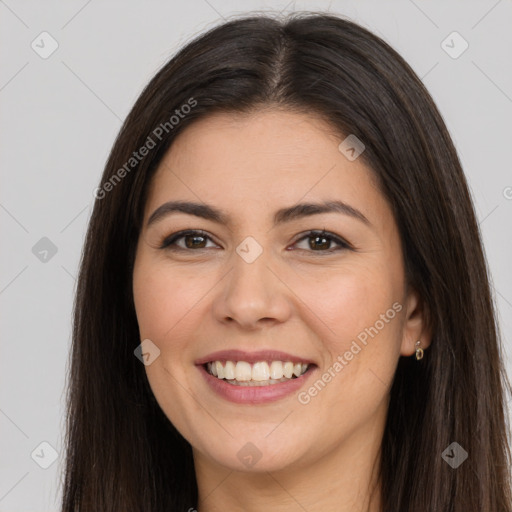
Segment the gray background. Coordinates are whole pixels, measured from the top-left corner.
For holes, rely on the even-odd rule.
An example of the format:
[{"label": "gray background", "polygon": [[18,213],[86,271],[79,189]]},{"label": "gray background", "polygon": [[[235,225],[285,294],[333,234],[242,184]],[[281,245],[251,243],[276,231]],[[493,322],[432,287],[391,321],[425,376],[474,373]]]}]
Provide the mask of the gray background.
[{"label": "gray background", "polygon": [[[1,170],[0,217],[2,240],[0,275],[1,338],[0,379],[0,512],[57,510],[60,498],[60,475],[63,463],[64,387],[70,338],[71,310],[80,251],[93,201],[93,192],[118,129],[141,90],[159,67],[189,38],[231,16],[256,9],[289,12],[293,10],[326,10],[348,16],[375,32],[399,51],[423,80],[440,108],[457,147],[473,193],[493,280],[494,293],[500,316],[508,369],[512,367],[512,276],[508,268],[512,259],[511,227],[512,207],[512,178],[510,170],[512,95],[512,4],[510,0],[454,1],[323,1],[311,2],[265,1],[191,0],[186,2],[73,0],[68,2],[0,1],[0,32]],[[469,43],[469,48],[456,59],[447,54],[441,43],[455,30]],[[45,60],[30,47],[34,40],[39,52],[49,50],[51,41],[38,36],[47,30],[60,46]],[[451,53],[461,51],[463,42],[456,37],[447,40]],[[54,447],[59,456],[47,470],[39,466],[52,462],[52,451],[43,441]],[[38,242],[46,236],[58,251],[53,255],[47,241]]]}]

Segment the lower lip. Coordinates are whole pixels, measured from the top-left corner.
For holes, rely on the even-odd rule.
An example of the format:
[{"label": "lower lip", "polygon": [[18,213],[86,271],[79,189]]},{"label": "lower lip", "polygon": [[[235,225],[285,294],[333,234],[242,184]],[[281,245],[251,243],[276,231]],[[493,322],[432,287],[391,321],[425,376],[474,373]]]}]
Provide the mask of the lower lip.
[{"label": "lower lip", "polygon": [[235,403],[242,404],[261,404],[275,401],[292,394],[300,389],[308,381],[311,374],[315,373],[316,367],[311,368],[299,377],[281,383],[262,386],[239,386],[231,384],[224,380],[219,379],[207,372],[203,365],[197,365],[200,371],[211,389],[223,398]]}]

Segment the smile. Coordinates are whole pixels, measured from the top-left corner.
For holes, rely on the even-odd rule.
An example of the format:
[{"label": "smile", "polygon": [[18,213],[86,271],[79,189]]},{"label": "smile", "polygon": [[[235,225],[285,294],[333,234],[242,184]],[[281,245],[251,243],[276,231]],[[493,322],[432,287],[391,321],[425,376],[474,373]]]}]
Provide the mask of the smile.
[{"label": "smile", "polygon": [[205,368],[208,373],[220,380],[224,380],[232,385],[239,386],[265,386],[279,384],[299,377],[307,371],[310,365],[307,363],[294,363],[290,361],[259,361],[252,364],[246,361],[232,361],[228,360],[224,362],[220,361],[213,361],[206,363]]}]

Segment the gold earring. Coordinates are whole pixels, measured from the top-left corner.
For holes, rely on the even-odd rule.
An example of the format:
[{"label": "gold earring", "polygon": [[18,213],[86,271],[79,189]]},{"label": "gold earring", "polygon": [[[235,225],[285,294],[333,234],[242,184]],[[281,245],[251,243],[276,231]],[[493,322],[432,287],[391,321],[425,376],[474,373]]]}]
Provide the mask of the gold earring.
[{"label": "gold earring", "polygon": [[421,360],[423,358],[424,352],[422,348],[420,348],[421,340],[418,340],[416,343],[416,350],[415,355],[417,360]]}]

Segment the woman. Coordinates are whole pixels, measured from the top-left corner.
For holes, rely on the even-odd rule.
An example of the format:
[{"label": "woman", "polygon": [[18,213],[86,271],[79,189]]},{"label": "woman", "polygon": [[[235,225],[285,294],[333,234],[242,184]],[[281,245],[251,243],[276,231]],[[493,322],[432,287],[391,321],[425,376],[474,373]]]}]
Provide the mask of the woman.
[{"label": "woman", "polygon": [[446,127],[424,86],[400,56],[380,39],[354,23],[329,15],[297,14],[284,21],[261,15],[228,22],[193,40],[160,70],[137,100],[114,145],[99,186],[83,254],[76,301],[69,402],[68,447],[63,510],[162,511],[272,510],[512,512],[508,467],[510,458],[505,419],[505,376],[482,244],[465,177]]}]

